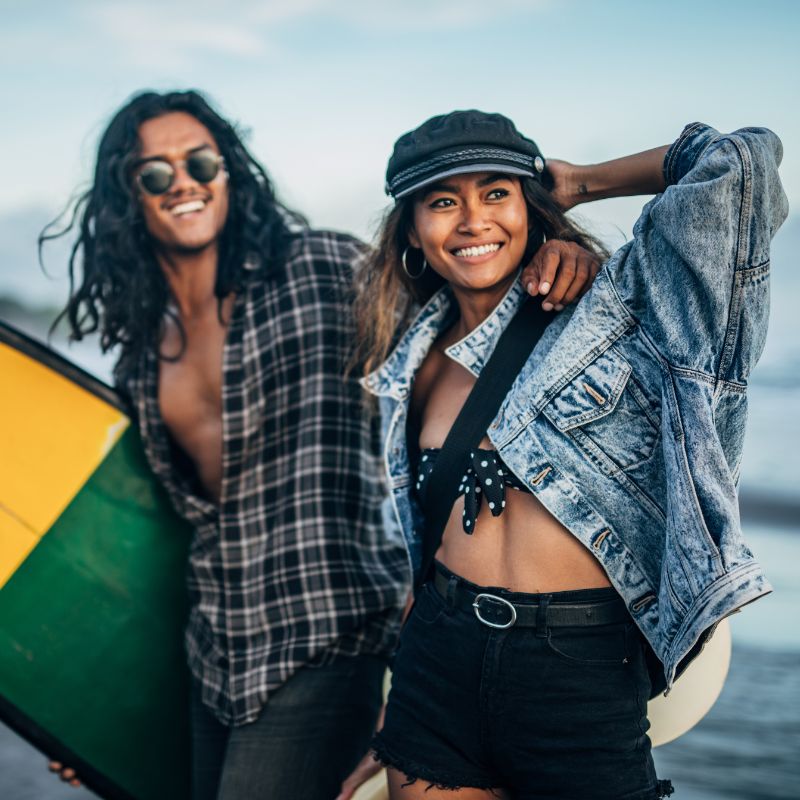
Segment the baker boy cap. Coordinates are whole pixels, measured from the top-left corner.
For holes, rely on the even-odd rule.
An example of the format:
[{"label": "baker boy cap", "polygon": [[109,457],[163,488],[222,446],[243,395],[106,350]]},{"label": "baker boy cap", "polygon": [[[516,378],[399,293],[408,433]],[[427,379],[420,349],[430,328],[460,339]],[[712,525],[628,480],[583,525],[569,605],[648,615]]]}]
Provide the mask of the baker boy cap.
[{"label": "baker boy cap", "polygon": [[442,178],[457,174],[480,171],[495,171],[531,177],[540,180],[546,163],[536,143],[521,135],[511,120],[502,115],[474,110],[464,110],[433,117],[398,139],[388,164],[386,176],[386,193],[398,199]]}]

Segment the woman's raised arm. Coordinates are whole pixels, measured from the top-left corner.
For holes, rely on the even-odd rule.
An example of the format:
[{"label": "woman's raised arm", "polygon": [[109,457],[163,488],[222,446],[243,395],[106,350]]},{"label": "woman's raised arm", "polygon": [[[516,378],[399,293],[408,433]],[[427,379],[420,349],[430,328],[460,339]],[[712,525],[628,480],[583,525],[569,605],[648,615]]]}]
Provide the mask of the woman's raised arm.
[{"label": "woman's raised arm", "polygon": [[555,159],[548,159],[547,168],[554,183],[552,194],[562,209],[567,210],[579,204],[614,197],[655,194],[667,188],[664,176],[664,158],[670,146],[662,146],[635,154],[592,165],[578,165]]}]

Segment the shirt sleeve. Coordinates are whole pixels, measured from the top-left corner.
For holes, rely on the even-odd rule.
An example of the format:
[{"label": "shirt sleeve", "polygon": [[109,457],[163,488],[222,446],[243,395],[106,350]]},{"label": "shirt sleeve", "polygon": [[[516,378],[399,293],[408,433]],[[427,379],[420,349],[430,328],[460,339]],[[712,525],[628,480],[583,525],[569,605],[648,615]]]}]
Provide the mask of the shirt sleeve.
[{"label": "shirt sleeve", "polygon": [[621,299],[671,365],[697,371],[721,380],[745,381],[762,350],[766,334],[769,303],[768,289],[770,240],[788,213],[788,204],[777,173],[782,156],[782,144],[775,134],[764,128],[746,128],[724,135],[701,123],[690,124],[668,151],[663,164],[667,189],[647,204],[634,228],[634,239],[609,261],[609,275]]}]

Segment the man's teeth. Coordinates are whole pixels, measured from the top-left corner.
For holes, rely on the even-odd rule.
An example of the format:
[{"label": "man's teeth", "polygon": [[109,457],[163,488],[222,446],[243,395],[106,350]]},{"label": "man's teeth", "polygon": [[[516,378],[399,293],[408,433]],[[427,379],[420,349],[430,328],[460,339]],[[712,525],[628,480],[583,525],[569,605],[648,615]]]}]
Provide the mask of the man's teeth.
[{"label": "man's teeth", "polygon": [[500,249],[500,244],[496,243],[484,245],[468,247],[454,251],[456,256],[461,257],[472,257],[479,256],[494,252]]},{"label": "man's teeth", "polygon": [[205,202],[200,200],[193,201],[190,201],[176,205],[171,209],[171,213],[176,216],[203,210],[205,206]]}]

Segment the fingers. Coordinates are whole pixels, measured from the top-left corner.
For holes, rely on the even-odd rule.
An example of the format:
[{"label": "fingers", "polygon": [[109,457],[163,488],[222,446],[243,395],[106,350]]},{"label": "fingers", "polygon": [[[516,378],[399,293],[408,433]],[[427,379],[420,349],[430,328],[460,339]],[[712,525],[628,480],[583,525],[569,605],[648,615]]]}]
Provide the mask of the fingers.
[{"label": "fingers", "polygon": [[542,305],[543,310],[548,311],[554,310],[559,311],[582,296],[591,286],[601,265],[596,255],[574,243],[557,240],[549,240],[540,247],[530,263],[521,273],[521,281],[530,295],[545,295]]},{"label": "fingers", "polygon": [[549,292],[558,269],[561,257],[560,253],[563,242],[556,240],[551,240],[544,243],[536,252],[529,265],[524,268],[521,276],[521,280],[528,293],[534,296],[538,294],[545,294]]},{"label": "fingers", "polygon": [[79,787],[81,783],[76,774],[75,769],[68,767],[64,767],[62,763],[57,761],[52,761],[47,765],[50,771],[59,773],[60,779],[73,787]]},{"label": "fingers", "polygon": [[564,298],[576,278],[578,267],[577,252],[571,243],[559,242],[558,255],[559,259],[555,276],[552,287],[545,297],[542,303],[542,308],[547,311],[554,310],[562,310],[564,306]]},{"label": "fingers", "polygon": [[340,792],[334,800],[350,800],[361,785],[378,773],[382,768],[381,764],[369,752],[359,763],[353,771],[342,783]]}]

